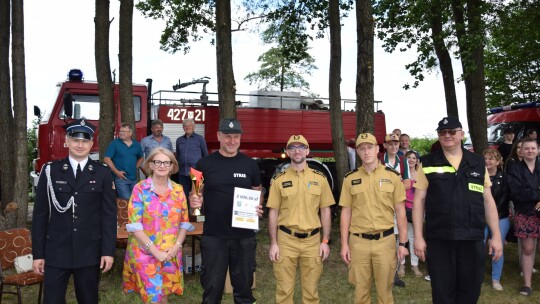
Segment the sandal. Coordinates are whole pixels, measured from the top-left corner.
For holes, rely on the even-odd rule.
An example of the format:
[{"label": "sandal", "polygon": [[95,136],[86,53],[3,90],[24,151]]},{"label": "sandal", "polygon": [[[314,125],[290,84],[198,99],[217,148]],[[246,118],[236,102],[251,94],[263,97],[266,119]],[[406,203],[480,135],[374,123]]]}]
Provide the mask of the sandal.
[{"label": "sandal", "polygon": [[531,296],[532,292],[532,289],[529,287],[525,286],[523,287],[522,287],[519,293],[520,295],[527,296]]}]

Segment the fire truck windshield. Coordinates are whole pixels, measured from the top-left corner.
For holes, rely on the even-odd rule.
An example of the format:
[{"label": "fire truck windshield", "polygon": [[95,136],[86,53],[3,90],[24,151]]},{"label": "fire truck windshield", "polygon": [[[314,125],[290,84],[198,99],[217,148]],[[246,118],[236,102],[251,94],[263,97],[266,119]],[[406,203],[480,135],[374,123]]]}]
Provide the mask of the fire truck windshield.
[{"label": "fire truck windshield", "polygon": [[[83,95],[73,94],[73,119],[79,119],[83,117],[89,120],[99,120],[99,111],[100,107],[98,95]],[[141,98],[138,96],[133,96],[134,110],[135,117],[135,121],[140,121],[141,117]],[[64,119],[66,118],[63,106],[60,112],[59,118]]]},{"label": "fire truck windshield", "polygon": [[537,130],[540,130],[540,122],[528,121],[530,122],[508,122],[496,123],[488,126],[488,142],[491,144],[499,144],[505,141],[503,136],[504,132],[507,128],[511,128],[514,132],[515,136],[513,137],[516,139],[523,137],[529,129]]}]

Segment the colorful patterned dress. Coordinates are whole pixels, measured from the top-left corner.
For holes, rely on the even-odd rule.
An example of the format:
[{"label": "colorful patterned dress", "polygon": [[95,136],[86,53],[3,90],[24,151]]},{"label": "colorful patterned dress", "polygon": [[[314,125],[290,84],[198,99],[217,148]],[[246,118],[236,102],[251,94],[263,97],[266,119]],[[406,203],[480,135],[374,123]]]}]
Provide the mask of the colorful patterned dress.
[{"label": "colorful patterned dress", "polygon": [[[179,230],[182,222],[189,225],[187,206],[185,195],[181,186],[169,180],[169,186],[165,195],[160,196],[153,190],[152,179],[149,178],[138,183],[133,191],[128,208],[129,225],[142,226],[143,230],[158,249],[163,251],[175,245]],[[123,289],[124,293],[133,292],[139,293],[145,303],[155,303],[161,301],[163,296],[172,294],[183,295],[183,277],[182,250],[178,250],[178,255],[168,262],[160,262],[151,254],[146,252],[143,245],[139,244],[134,235],[130,234],[125,256],[123,274]]]}]

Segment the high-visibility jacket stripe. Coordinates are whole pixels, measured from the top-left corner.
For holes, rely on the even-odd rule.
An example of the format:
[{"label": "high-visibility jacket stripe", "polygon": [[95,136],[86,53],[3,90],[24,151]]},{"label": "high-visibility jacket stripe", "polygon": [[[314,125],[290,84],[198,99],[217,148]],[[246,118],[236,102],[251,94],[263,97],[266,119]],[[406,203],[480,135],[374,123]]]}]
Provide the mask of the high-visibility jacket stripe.
[{"label": "high-visibility jacket stripe", "polygon": [[454,167],[450,166],[440,166],[438,167],[423,167],[423,170],[424,174],[439,173],[456,173],[456,171]]}]

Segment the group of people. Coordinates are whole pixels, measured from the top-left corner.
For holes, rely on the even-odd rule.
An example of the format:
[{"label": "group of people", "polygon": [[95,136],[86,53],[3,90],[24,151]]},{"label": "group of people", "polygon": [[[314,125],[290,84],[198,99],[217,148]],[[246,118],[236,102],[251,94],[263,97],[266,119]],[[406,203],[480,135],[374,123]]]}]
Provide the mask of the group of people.
[{"label": "group of people", "polygon": [[[500,232],[501,236],[504,240],[510,230],[512,222],[514,235],[518,240],[518,252],[521,271],[524,281],[523,287],[519,291],[520,295],[528,296],[532,294],[531,282],[534,269],[534,259],[538,244],[537,240],[540,236],[540,164],[538,160],[538,144],[535,130],[527,130],[522,138],[516,139],[513,128],[508,128],[503,131],[504,141],[497,150],[488,149],[483,153],[489,175],[493,184],[492,191],[497,204]],[[497,290],[504,290],[500,281],[504,260],[492,264],[492,287]],[[486,237],[489,238],[491,231],[486,231]]]},{"label": "group of people", "polygon": [[[256,303],[252,288],[256,263],[256,230],[237,228],[231,226],[235,187],[261,191],[261,178],[256,162],[239,151],[243,130],[237,119],[222,119],[217,134],[219,150],[209,154],[203,137],[194,133],[194,121],[184,120],[185,134],[176,140],[176,156],[172,151],[172,142],[163,133],[163,122],[152,121],[152,133],[139,144],[133,139],[131,126],[123,124],[117,138],[108,146],[104,165],[89,158],[95,127],[81,119],[66,125],[66,145],[69,151],[69,157],[45,165],[40,176],[32,229],[34,262],[34,272],[45,275],[45,303],[64,303],[68,280],[73,274],[77,301],[81,303],[98,303],[99,274],[112,268],[116,236],[116,197],[129,200],[127,229],[130,233],[124,261],[123,291],[139,293],[145,303],[167,303],[170,294],[183,295],[182,243],[193,226],[189,223],[188,208],[204,208],[205,220],[201,244],[203,303],[220,303],[228,270],[236,303]],[[427,261],[434,303],[477,303],[485,269],[486,245],[493,260],[493,287],[499,290],[502,267],[502,242],[509,229],[508,202],[513,201],[515,234],[521,240],[524,286],[519,293],[530,296],[535,242],[539,234],[540,166],[537,162],[538,147],[534,139],[519,140],[520,148],[511,149],[515,159],[506,162],[506,171],[501,170],[502,158],[497,150],[486,150],[483,158],[462,148],[464,133],[461,123],[456,118],[444,117],[436,128],[441,149],[423,157],[411,150],[409,135],[392,133],[385,137],[383,154],[373,134],[361,133],[354,142],[354,151],[362,163],[344,176],[339,198],[341,243],[340,257],[349,267],[348,281],[355,286],[355,303],[371,303],[371,285],[375,283],[379,303],[393,303],[392,288],[397,274],[404,275],[405,256],[411,255],[411,270],[418,276],[423,276],[418,267],[418,260]],[[286,142],[285,151],[290,159],[289,167],[272,178],[267,204],[268,212],[269,254],[276,281],[276,303],[293,303],[296,268],[301,268],[302,303],[319,303],[318,284],[323,271],[323,262],[330,256],[331,208],[336,202],[324,173],[308,167],[306,160],[310,152],[309,140],[296,133]],[[191,191],[190,167],[202,172],[205,184],[197,191]],[[137,183],[138,168],[147,178]],[[260,205],[253,211],[261,217],[264,209]],[[171,175],[178,172],[178,182],[172,180]]]}]

